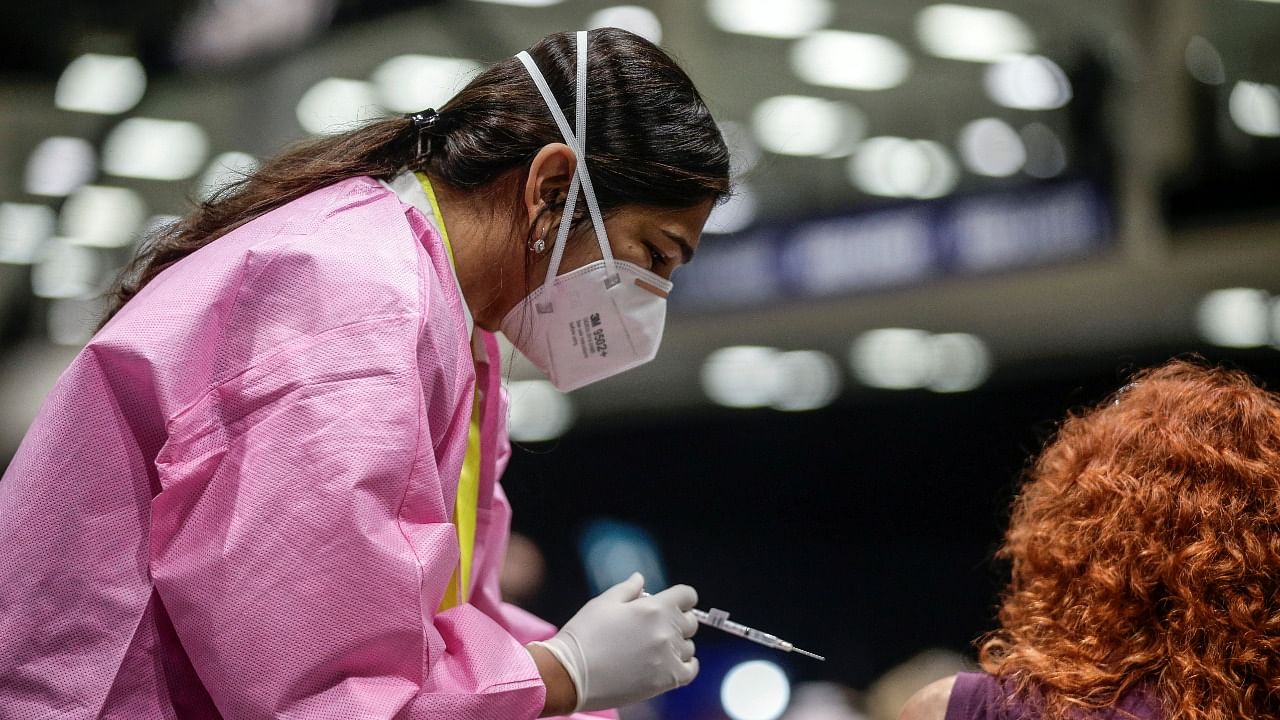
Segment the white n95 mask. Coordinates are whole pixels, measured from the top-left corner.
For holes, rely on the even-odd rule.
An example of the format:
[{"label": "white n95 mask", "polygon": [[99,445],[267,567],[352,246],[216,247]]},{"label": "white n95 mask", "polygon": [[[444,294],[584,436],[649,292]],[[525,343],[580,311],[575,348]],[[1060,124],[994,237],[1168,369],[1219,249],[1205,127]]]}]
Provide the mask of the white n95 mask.
[{"label": "white n95 mask", "polygon": [[[646,363],[656,356],[664,328],[667,296],[673,284],[652,272],[625,261],[615,261],[585,161],[587,31],[577,32],[576,128],[571,129],[546,81],[527,51],[517,55],[531,76],[577,160],[544,284],[515,306],[501,323],[501,331],[560,391],[567,392]],[[562,275],[556,276],[564,253],[580,187],[588,207],[603,259]]]},{"label": "white n95 mask", "polygon": [[608,265],[601,260],[555,278],[552,284],[537,289],[512,310],[503,321],[501,330],[532,363],[545,373],[557,389],[567,392],[638,366],[653,359],[659,347],[665,323],[666,295],[672,287],[671,283],[652,273],[625,261],[614,261],[617,282],[611,283]]}]

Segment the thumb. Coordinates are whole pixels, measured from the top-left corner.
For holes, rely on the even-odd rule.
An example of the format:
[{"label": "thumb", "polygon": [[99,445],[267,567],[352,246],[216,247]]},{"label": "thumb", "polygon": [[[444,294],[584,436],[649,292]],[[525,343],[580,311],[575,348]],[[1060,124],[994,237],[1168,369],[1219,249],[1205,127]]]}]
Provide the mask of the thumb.
[{"label": "thumb", "polygon": [[602,593],[600,597],[619,602],[625,602],[633,600],[639,597],[643,591],[644,583],[644,578],[639,572],[635,572],[625,580],[613,586]]}]

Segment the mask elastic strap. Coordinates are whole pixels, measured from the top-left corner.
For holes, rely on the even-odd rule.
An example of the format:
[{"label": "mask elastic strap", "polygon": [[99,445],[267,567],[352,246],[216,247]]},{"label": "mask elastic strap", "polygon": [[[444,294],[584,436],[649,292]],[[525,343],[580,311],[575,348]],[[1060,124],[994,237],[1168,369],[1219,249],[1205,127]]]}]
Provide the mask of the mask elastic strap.
[{"label": "mask elastic strap", "polygon": [[602,256],[606,264],[607,273],[606,286],[611,287],[620,281],[602,215],[586,163],[587,76],[588,54],[588,31],[576,31],[577,57],[577,75],[575,116],[576,126],[576,136],[580,150],[578,167],[589,212],[593,222]]},{"label": "mask elastic strap", "polygon": [[[539,90],[566,142],[575,153],[577,163],[570,185],[544,285],[548,288],[553,284],[563,257],[580,187],[585,197],[607,272],[606,287],[616,285],[620,280],[586,162],[585,138],[586,108],[587,31],[580,31],[576,34],[577,56],[577,67],[575,107],[576,132],[571,128],[543,75],[530,55],[524,51],[517,54]],[[538,303],[537,310],[544,312],[550,311],[549,303]]]},{"label": "mask elastic strap", "polygon": [[[562,212],[562,216],[544,282],[544,287],[550,287],[557,275],[565,251],[579,192],[581,186],[580,175],[575,171],[570,184]],[[542,312],[551,312],[551,302],[548,295],[546,299],[540,300],[537,304],[537,308]]]}]

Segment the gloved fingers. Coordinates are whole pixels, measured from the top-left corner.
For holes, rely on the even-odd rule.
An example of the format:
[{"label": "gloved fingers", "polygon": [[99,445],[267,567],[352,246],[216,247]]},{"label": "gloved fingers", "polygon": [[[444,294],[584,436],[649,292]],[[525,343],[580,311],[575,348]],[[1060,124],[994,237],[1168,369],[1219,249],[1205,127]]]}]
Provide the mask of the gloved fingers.
[{"label": "gloved fingers", "polygon": [[628,578],[604,591],[599,597],[619,602],[627,602],[636,599],[642,594],[644,585],[644,578],[639,572],[635,572]]},{"label": "gloved fingers", "polygon": [[699,623],[696,617],[692,611],[686,611],[677,616],[675,622],[683,638],[690,638],[694,636],[699,628]]},{"label": "gloved fingers", "polygon": [[700,665],[696,656],[689,660],[681,663],[676,669],[675,673],[676,679],[680,687],[687,685],[693,681],[699,673]]},{"label": "gloved fingers", "polygon": [[682,662],[687,663],[695,657],[696,649],[695,643],[691,640],[685,639],[678,642],[676,646],[677,655]]},{"label": "gloved fingers", "polygon": [[681,584],[673,586],[653,596],[666,604],[673,605],[682,612],[692,610],[697,604],[698,596],[695,590],[690,586]]}]

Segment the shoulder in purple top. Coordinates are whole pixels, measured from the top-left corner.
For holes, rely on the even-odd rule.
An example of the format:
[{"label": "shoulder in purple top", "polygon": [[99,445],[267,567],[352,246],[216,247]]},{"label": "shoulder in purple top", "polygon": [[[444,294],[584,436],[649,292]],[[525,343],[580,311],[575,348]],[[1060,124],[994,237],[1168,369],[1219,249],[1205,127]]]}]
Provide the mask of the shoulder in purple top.
[{"label": "shoulder in purple top", "polygon": [[[1038,720],[1041,716],[1036,708],[1015,697],[1011,697],[996,678],[985,673],[958,673],[953,687],[944,720]],[[1116,708],[1081,716],[1080,720],[1162,720],[1163,714],[1153,699],[1143,692],[1131,692],[1124,696]]]}]

